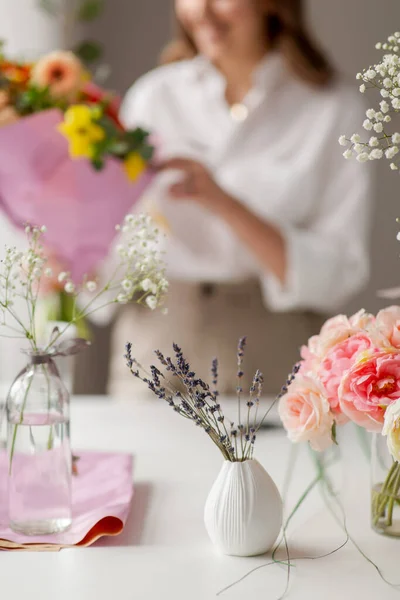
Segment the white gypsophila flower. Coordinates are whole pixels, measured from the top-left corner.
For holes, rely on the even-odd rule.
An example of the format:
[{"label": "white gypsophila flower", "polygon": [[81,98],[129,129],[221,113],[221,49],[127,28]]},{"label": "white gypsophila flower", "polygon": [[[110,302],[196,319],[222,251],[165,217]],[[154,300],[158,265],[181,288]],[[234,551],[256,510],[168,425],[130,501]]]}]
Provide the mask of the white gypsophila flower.
[{"label": "white gypsophila flower", "polygon": [[371,108],[366,111],[366,115],[368,119],[374,119],[376,113],[374,109]]},{"label": "white gypsophila flower", "polygon": [[146,278],[148,279],[144,279],[141,284],[141,287],[145,292],[150,291],[151,287],[152,287],[152,283],[151,279]]},{"label": "white gypsophila flower", "polygon": [[391,120],[392,120],[390,115],[386,115],[384,118],[384,122],[389,123],[387,122],[391,122]]},{"label": "white gypsophila flower", "polygon": [[369,160],[369,154],[367,152],[363,152],[357,156],[357,160],[360,162],[365,162]]},{"label": "white gypsophila flower", "polygon": [[343,146],[346,146],[348,143],[345,135],[341,135],[339,138],[339,144]]},{"label": "white gypsophila flower", "polygon": [[365,93],[366,91],[366,86],[365,84],[361,84],[359,88],[359,90],[361,93]]},{"label": "white gypsophila flower", "polygon": [[363,124],[363,128],[367,130],[367,131],[371,131],[373,127],[373,125],[369,119],[366,119]]},{"label": "white gypsophila flower", "polygon": [[399,150],[397,146],[393,146],[385,151],[385,155],[387,159],[391,159],[394,158],[395,155],[398,154]]},{"label": "white gypsophila flower", "polygon": [[383,129],[383,125],[380,121],[373,126],[374,131],[378,133],[382,133]]},{"label": "white gypsophila flower", "polygon": [[380,42],[376,44],[375,47],[377,50],[381,50],[382,48],[382,42],[381,44]]},{"label": "white gypsophila flower", "polygon": [[352,150],[348,149],[343,153],[344,158],[347,159],[351,159],[353,155],[353,154]]},{"label": "white gypsophila flower", "polygon": [[47,227],[44,225],[42,225],[40,229],[41,234],[42,233],[46,233],[47,231]]},{"label": "white gypsophila flower", "polygon": [[383,100],[380,102],[380,106],[382,113],[386,114],[390,109],[390,106],[387,101]]},{"label": "white gypsophila flower", "polygon": [[390,96],[389,92],[385,89],[381,89],[380,93],[383,98],[389,98]]},{"label": "white gypsophila flower", "polygon": [[398,87],[396,88],[394,88],[391,93],[396,97],[399,97],[400,95],[400,88]]},{"label": "white gypsophila flower", "polygon": [[379,142],[377,137],[371,137],[369,141],[369,146],[371,147],[375,147],[379,145]]},{"label": "white gypsophila flower", "polygon": [[62,283],[67,279],[68,275],[66,272],[60,272],[58,276],[58,280],[61,284]]},{"label": "white gypsophila flower", "polygon": [[32,276],[36,279],[40,279],[42,272],[41,268],[37,267],[35,267],[32,272]]},{"label": "white gypsophila flower", "polygon": [[398,167],[395,163],[391,163],[390,166],[391,169],[394,170],[398,170]]},{"label": "white gypsophila flower", "polygon": [[131,280],[127,279],[126,279],[122,281],[121,285],[123,289],[127,292],[130,292],[133,288],[133,283]]},{"label": "white gypsophila flower", "polygon": [[121,304],[127,304],[129,302],[129,298],[125,295],[126,294],[120,293],[117,297],[116,301]]},{"label": "white gypsophila flower", "polygon": [[400,108],[400,99],[398,98],[394,98],[392,101],[392,105],[395,110],[399,110]]},{"label": "white gypsophila flower", "polygon": [[378,121],[383,121],[384,117],[383,113],[380,111],[378,111],[375,115],[375,120]]},{"label": "white gypsophila flower", "polygon": [[95,292],[97,289],[97,283],[94,281],[88,281],[86,284],[86,289],[91,293]]},{"label": "white gypsophila flower", "polygon": [[350,139],[353,144],[356,144],[360,142],[361,140],[361,139],[360,135],[355,133],[355,134],[352,135]]},{"label": "white gypsophila flower", "polygon": [[53,270],[50,268],[46,268],[44,272],[44,275],[49,278],[53,277]]},{"label": "white gypsophila flower", "polygon": [[67,281],[64,287],[64,291],[68,294],[73,294],[75,291],[75,287],[72,281]]},{"label": "white gypsophila flower", "polygon": [[376,148],[370,152],[369,158],[372,159],[381,159],[383,156],[383,150]]},{"label": "white gypsophila flower", "polygon": [[391,139],[393,144],[400,144],[400,133],[397,132],[393,134]]},{"label": "white gypsophila flower", "polygon": [[155,310],[157,308],[158,302],[156,297],[151,295],[147,297],[145,301],[147,305],[151,310]]},{"label": "white gypsophila flower", "polygon": [[364,144],[355,144],[354,147],[354,151],[358,154],[360,154],[365,151],[365,147]]},{"label": "white gypsophila flower", "polygon": [[374,69],[369,69],[365,74],[365,76],[369,79],[374,79],[376,76],[376,71],[372,70]]}]

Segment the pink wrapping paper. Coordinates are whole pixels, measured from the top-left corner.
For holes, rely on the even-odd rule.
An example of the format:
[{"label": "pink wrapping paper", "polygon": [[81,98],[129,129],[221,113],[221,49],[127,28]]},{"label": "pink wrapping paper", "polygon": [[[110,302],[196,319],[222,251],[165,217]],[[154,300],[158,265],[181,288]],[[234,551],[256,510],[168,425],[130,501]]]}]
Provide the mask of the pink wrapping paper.
[{"label": "pink wrapping paper", "polygon": [[115,225],[119,224],[139,199],[154,177],[154,173],[149,169],[134,183],[128,180],[119,161],[109,158],[103,171],[97,173],[86,159],[73,160],[69,158],[67,141],[56,129],[62,118],[61,112],[55,109],[35,114],[0,129],[0,207],[8,216],[14,224],[20,227],[27,223],[47,226],[46,242],[58,258],[65,262],[65,268],[71,272],[74,280],[78,283],[84,274],[92,272],[100,261],[105,257],[116,234]]},{"label": "pink wrapping paper", "polygon": [[73,508],[73,523],[69,531],[49,536],[23,536],[12,531],[8,526],[7,477],[7,454],[3,451],[0,455],[0,549],[26,550],[55,549],[77,545],[84,546],[90,545],[100,537],[107,535],[117,535],[122,532],[128,516],[133,495],[132,474],[132,456],[125,454],[81,453],[77,464],[78,475],[73,477],[72,486]]}]

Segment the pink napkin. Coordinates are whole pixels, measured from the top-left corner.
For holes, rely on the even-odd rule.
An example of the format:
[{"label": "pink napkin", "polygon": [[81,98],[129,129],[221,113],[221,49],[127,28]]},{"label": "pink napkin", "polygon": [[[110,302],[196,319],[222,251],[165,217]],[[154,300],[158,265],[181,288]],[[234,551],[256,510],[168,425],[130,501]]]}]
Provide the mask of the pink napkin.
[{"label": "pink napkin", "polygon": [[128,180],[119,161],[110,158],[101,172],[96,172],[86,159],[70,160],[67,141],[56,129],[62,118],[61,113],[56,109],[45,111],[20,119],[16,123],[0,128],[0,207],[17,227],[23,227],[25,223],[47,227],[45,242],[61,263],[65,264],[65,270],[71,271],[73,279],[79,283],[84,274],[91,273],[107,255],[111,244],[116,235],[115,228],[138,201],[154,178],[154,172],[149,169],[134,183]]},{"label": "pink napkin", "polygon": [[132,456],[127,454],[85,453],[79,454],[80,458],[77,464],[78,474],[73,477],[72,487],[73,507],[73,523],[69,531],[49,536],[23,536],[14,532],[8,527],[7,476],[7,455],[3,451],[0,455],[0,550],[8,549],[19,550],[54,550],[75,545],[88,546],[102,536],[117,535],[122,532],[128,516],[133,495],[132,474]]}]

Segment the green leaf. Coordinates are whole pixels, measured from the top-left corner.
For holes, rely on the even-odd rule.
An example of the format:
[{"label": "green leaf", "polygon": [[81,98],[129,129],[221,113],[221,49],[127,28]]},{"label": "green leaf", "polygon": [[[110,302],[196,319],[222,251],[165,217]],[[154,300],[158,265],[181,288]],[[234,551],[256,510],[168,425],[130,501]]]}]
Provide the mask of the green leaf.
[{"label": "green leaf", "polygon": [[79,20],[84,21],[90,21],[94,20],[99,17],[103,10],[104,6],[104,0],[85,0],[78,12],[77,16]]},{"label": "green leaf", "polygon": [[148,145],[144,145],[139,151],[140,154],[145,161],[150,161],[153,157],[154,153],[154,149],[153,147]]},{"label": "green leaf", "polygon": [[100,43],[93,41],[82,41],[74,50],[75,54],[85,63],[91,63],[96,61],[100,59],[103,53],[103,47]]},{"label": "green leaf", "polygon": [[127,142],[121,141],[115,141],[110,144],[108,149],[111,154],[118,156],[124,156],[128,153],[129,149],[129,146]]},{"label": "green leaf", "polygon": [[126,132],[126,136],[129,141],[135,145],[139,145],[143,143],[148,139],[149,133],[145,130],[141,128],[137,128],[137,129]]},{"label": "green leaf", "polygon": [[332,440],[336,446],[337,444],[338,446],[337,437],[337,431],[336,422],[335,420],[332,426],[332,429],[331,434]]},{"label": "green leaf", "polygon": [[92,159],[92,164],[95,170],[97,171],[101,171],[104,167],[104,162],[102,158],[98,157]]}]

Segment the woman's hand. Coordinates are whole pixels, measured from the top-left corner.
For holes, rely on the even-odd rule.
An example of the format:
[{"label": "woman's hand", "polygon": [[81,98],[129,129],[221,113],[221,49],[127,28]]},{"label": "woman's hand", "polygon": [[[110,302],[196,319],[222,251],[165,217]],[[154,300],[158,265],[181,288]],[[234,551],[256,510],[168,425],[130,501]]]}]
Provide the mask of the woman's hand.
[{"label": "woman's hand", "polygon": [[183,199],[191,199],[199,203],[214,212],[219,213],[228,207],[234,201],[215,181],[206,167],[197,161],[183,158],[173,158],[162,163],[159,167],[160,170],[178,170],[182,172],[183,176],[182,180],[169,188],[169,192],[172,197],[178,200]]},{"label": "woman's hand", "polygon": [[199,203],[215,213],[226,222],[237,236],[245,245],[269,271],[273,273],[284,285],[287,269],[286,248],[284,239],[280,231],[268,222],[261,219],[238,200],[226,193],[215,181],[210,173],[202,164],[192,160],[180,158],[176,158],[166,161],[159,166],[160,170],[172,169],[183,171],[183,180],[171,186],[169,192],[172,197],[178,199],[191,199]]}]

